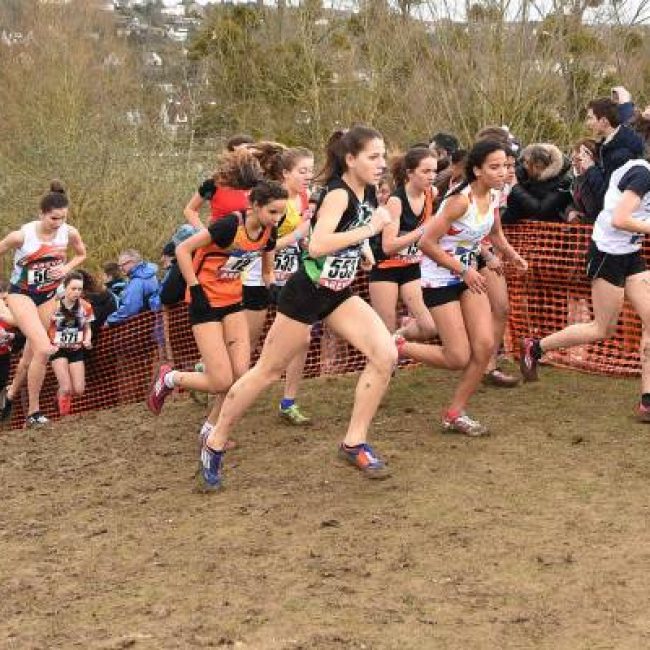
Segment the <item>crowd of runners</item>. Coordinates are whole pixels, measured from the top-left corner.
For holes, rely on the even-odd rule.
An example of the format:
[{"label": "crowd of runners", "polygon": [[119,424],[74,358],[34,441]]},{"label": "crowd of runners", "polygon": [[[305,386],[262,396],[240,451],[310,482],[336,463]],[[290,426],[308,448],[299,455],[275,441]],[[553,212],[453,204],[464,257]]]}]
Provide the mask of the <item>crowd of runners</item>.
[{"label": "crowd of runners", "polygon": [[[469,414],[471,398],[481,383],[514,389],[520,380],[498,368],[497,359],[507,322],[508,292],[503,265],[526,274],[528,262],[510,245],[501,224],[511,196],[521,201],[521,163],[531,175],[536,156],[520,159],[521,148],[505,127],[484,128],[469,149],[461,151],[455,138],[442,134],[388,158],[383,134],[365,125],[333,132],[323,153],[237,135],[218,158],[215,172],[190,199],[183,213],[188,224],[173,250],[174,263],[159,292],[162,304],[186,301],[189,324],[202,360],[192,372],[162,364],[145,403],[154,414],[161,414],[166,398],[177,388],[215,396],[200,432],[199,487],[207,492],[221,487],[224,452],[233,446],[237,423],[264,391],[284,375],[284,390],[278,415],[297,426],[310,424],[297,399],[313,326],[321,322],[368,360],[358,379],[349,424],[338,446],[338,456],[370,478],[384,478],[390,470],[368,439],[369,428],[401,357],[458,372],[455,389],[439,420],[443,430],[473,436],[487,435],[488,427]],[[84,392],[84,351],[92,347],[93,310],[83,296],[83,277],[76,269],[87,257],[81,234],[67,223],[69,200],[62,186],[55,182],[40,202],[40,216],[0,240],[0,254],[14,253],[12,277],[0,287],[0,388],[5,391],[3,415],[6,419],[19,386],[27,382],[27,427],[45,424],[38,401],[49,362],[59,383],[59,411],[70,413],[69,396]],[[650,232],[650,164],[630,146],[613,161],[610,144],[625,129],[614,113],[621,107],[609,99],[590,103],[589,116],[612,129],[591,155],[601,175],[602,194],[585,266],[592,285],[593,320],[571,326],[542,339],[526,338],[521,342],[520,369],[525,381],[537,380],[537,365],[545,351],[593,342],[613,335],[625,298],[629,299],[647,331],[650,324],[650,279],[641,250],[643,235]],[[644,335],[641,346],[642,382],[637,412],[640,419],[650,422],[650,349]],[[27,339],[21,358],[9,385],[9,352],[18,331]],[[370,305],[350,289],[360,268],[369,272]],[[259,344],[270,305],[275,305],[275,319],[264,339],[258,361],[251,367],[251,353]],[[200,209],[209,203],[210,214],[205,224]],[[409,314],[407,319],[398,318],[399,305]]]}]

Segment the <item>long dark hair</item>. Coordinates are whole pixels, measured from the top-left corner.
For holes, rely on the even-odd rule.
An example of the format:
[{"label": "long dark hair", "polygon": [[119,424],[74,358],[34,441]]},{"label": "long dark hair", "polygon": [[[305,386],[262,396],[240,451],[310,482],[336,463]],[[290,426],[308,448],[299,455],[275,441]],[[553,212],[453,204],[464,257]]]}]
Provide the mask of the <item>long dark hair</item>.
[{"label": "long dark hair", "polygon": [[437,156],[428,147],[420,146],[411,147],[405,154],[395,156],[391,161],[390,167],[392,176],[397,186],[404,186],[408,180],[408,172],[413,172],[420,164],[424,159],[431,158],[437,160]]},{"label": "long dark hair", "polygon": [[465,180],[462,182],[448,194],[446,198],[458,194],[473,182],[477,180],[474,169],[482,166],[490,155],[498,151],[502,151],[507,154],[509,149],[503,144],[494,140],[480,140],[472,146],[467,155],[465,166]]},{"label": "long dark hair", "polygon": [[362,151],[369,141],[376,139],[383,139],[382,135],[373,128],[361,125],[357,125],[348,130],[339,129],[333,132],[328,141],[326,148],[326,159],[324,167],[317,175],[318,180],[327,182],[337,177],[341,177],[348,169],[344,158],[349,154],[356,156]]}]

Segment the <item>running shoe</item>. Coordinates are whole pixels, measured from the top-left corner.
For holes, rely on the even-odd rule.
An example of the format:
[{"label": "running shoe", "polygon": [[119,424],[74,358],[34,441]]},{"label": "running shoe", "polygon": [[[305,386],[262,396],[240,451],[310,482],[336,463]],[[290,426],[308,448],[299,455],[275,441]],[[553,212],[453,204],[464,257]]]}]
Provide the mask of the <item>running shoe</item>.
[{"label": "running shoe", "polygon": [[538,380],[537,370],[538,360],[534,353],[534,347],[537,340],[533,338],[523,338],[521,342],[519,362],[521,374],[525,382],[532,382]]},{"label": "running shoe", "polygon": [[222,466],[223,451],[219,452],[204,446],[201,451],[196,480],[199,491],[204,492],[213,492],[220,489],[222,480],[221,476]]},{"label": "running shoe", "polygon": [[72,398],[68,393],[64,395],[59,395],[57,398],[57,403],[60,416],[66,416],[71,414]]},{"label": "running shoe", "polygon": [[24,428],[27,429],[41,428],[49,424],[49,419],[40,412],[35,412],[27,417],[25,421]]},{"label": "running shoe", "polygon": [[517,386],[519,383],[519,378],[508,374],[497,368],[496,368],[484,375],[483,382],[487,385],[496,386],[494,387],[511,388]]},{"label": "running shoe", "polygon": [[294,404],[286,408],[279,407],[279,417],[294,426],[306,426],[311,424],[311,419],[307,416],[303,414],[297,404]]},{"label": "running shoe", "polygon": [[361,471],[367,477],[371,479],[382,479],[390,476],[390,472],[384,462],[374,452],[370,445],[366,443],[350,448],[341,443],[338,452],[339,457],[343,459]]},{"label": "running shoe", "polygon": [[642,402],[639,402],[636,409],[636,416],[638,421],[646,423],[650,423],[650,407],[644,406]]},{"label": "running shoe", "polygon": [[489,435],[489,431],[487,427],[476,420],[473,419],[464,413],[456,414],[448,412],[443,415],[442,426],[444,432],[451,433],[458,433],[472,437],[477,437]]},{"label": "running shoe", "polygon": [[157,376],[151,388],[145,404],[154,415],[159,415],[161,411],[166,398],[173,392],[173,389],[168,388],[165,383],[164,379],[167,374],[173,370],[172,366],[164,363],[160,368]]}]

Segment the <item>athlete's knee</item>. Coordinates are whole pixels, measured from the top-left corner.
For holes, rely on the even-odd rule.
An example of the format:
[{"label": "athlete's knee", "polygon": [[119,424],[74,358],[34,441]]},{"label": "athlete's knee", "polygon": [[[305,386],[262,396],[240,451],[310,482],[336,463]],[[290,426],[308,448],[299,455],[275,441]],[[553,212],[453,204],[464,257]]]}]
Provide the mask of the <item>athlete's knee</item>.
[{"label": "athlete's knee", "polygon": [[378,346],[372,350],[369,356],[370,363],[376,367],[381,373],[390,374],[398,360],[398,355],[396,347],[392,344],[387,346]]},{"label": "athlete's knee", "polygon": [[208,392],[212,394],[226,392],[230,388],[233,383],[233,376],[231,372],[224,370],[218,373],[207,373],[208,387]]},{"label": "athlete's knee", "polygon": [[461,345],[455,347],[443,348],[447,365],[450,370],[462,370],[468,365],[470,358],[471,351],[468,345],[459,346]]},{"label": "athlete's knee", "polygon": [[617,322],[612,321],[608,322],[593,321],[589,323],[592,333],[592,340],[602,340],[615,336],[617,329]]},{"label": "athlete's knee", "polygon": [[472,350],[471,352],[472,356],[480,362],[487,362],[491,358],[494,351],[494,340],[490,337],[480,336],[482,337],[476,337],[471,343]]}]

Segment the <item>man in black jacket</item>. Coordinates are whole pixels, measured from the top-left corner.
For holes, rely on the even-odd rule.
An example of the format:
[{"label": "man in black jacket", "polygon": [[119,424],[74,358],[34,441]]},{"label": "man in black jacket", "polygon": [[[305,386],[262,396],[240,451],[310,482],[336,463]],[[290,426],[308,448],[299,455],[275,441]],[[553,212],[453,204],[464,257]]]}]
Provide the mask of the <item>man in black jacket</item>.
[{"label": "man in black jacket", "polygon": [[506,209],[502,217],[503,223],[515,223],[521,220],[552,221],[561,222],[563,213],[571,201],[571,189],[570,163],[555,145],[543,143],[530,145],[523,150],[520,163],[516,170],[516,181],[512,187],[508,196]]}]

